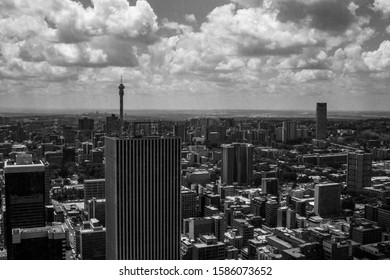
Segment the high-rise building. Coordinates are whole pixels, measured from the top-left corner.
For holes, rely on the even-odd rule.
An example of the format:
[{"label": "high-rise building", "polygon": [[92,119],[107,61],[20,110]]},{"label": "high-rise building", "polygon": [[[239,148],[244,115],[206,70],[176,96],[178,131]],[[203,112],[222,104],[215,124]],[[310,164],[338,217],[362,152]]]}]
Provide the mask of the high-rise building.
[{"label": "high-rise building", "polygon": [[85,211],[88,211],[88,200],[93,199],[91,198],[101,199],[105,199],[105,179],[87,179],[89,180],[84,180],[84,207]]},{"label": "high-rise building", "polygon": [[297,128],[296,122],[290,121],[284,121],[283,123],[282,138],[282,142],[285,143],[287,143],[296,140],[297,138],[296,132]]},{"label": "high-rise building", "polygon": [[353,188],[361,189],[365,187],[371,187],[372,158],[371,153],[364,153],[363,151],[359,151],[355,152],[348,153],[347,162],[347,186]]},{"label": "high-rise building", "polygon": [[188,189],[182,189],[181,192],[181,213],[182,219],[190,218],[192,217],[196,217],[197,215],[197,209],[196,205],[197,203],[196,198],[197,200],[197,196],[196,192]]},{"label": "high-rise building", "polygon": [[325,140],[327,137],[327,103],[317,103],[316,112],[316,139],[321,140]]},{"label": "high-rise building", "polygon": [[287,215],[288,207],[286,206],[281,206],[283,207],[279,207],[277,211],[277,227],[286,227],[287,225]]},{"label": "high-rise building", "polygon": [[87,201],[89,202],[87,203],[88,207],[88,219],[96,218],[101,223],[104,228],[105,226],[105,210],[106,200],[104,199],[99,199],[93,198]]},{"label": "high-rise building", "polygon": [[106,177],[106,220],[107,236],[106,247],[107,259],[129,259],[133,260],[152,259],[156,260],[175,259],[180,259],[180,182],[181,176],[180,163],[181,143],[180,138],[173,137],[169,138],[153,137],[120,139],[107,137],[105,141]]},{"label": "high-rise building", "polygon": [[118,131],[119,121],[117,116],[115,116],[115,114],[110,115],[112,116],[107,116],[106,119],[106,133],[108,134],[112,134]]},{"label": "high-rise building", "polygon": [[238,234],[243,237],[243,246],[247,246],[248,245],[248,241],[253,238],[254,232],[254,226],[248,223],[246,220],[242,219],[234,219],[232,225],[232,227],[236,228],[238,230]]},{"label": "high-rise building", "polygon": [[274,200],[268,200],[266,203],[266,207],[265,212],[266,210],[265,216],[266,214],[265,221],[266,226],[275,227],[277,226],[277,218],[278,206],[278,202]]},{"label": "high-rise building", "polygon": [[287,219],[286,223],[286,227],[290,229],[295,229],[296,227],[296,211],[292,209],[289,208],[287,211],[287,215],[286,219]]},{"label": "high-rise building", "polygon": [[271,195],[278,196],[279,192],[279,180],[276,178],[262,178],[262,190],[263,194],[269,194]]},{"label": "high-rise building", "polygon": [[63,133],[64,141],[66,144],[70,144],[75,143],[75,130],[70,126],[65,126],[64,124],[63,129]]},{"label": "high-rise building", "polygon": [[315,199],[314,210],[315,214],[324,217],[329,217],[336,216],[340,214],[341,205],[340,200],[341,192],[341,188],[340,184],[336,183],[328,183],[324,184],[315,184],[315,193],[314,195]]},{"label": "high-rise building", "polygon": [[[31,228],[14,228],[12,231],[12,259],[17,260],[65,260],[66,235],[64,227],[65,226],[59,225],[57,226],[51,226]],[[10,255],[8,255],[8,259],[10,259]]]},{"label": "high-rise building", "polygon": [[231,185],[236,182],[240,185],[248,185],[252,184],[253,180],[253,145],[245,143],[235,143],[231,144],[222,145],[222,183],[227,185]]},{"label": "high-rise building", "polygon": [[174,130],[174,136],[179,137],[181,138],[182,142],[187,142],[187,123],[185,122],[179,122],[175,124],[173,128]]},{"label": "high-rise building", "polygon": [[87,130],[92,131],[94,128],[94,120],[86,117],[83,118],[78,120],[78,129],[81,130]]},{"label": "high-rise building", "polygon": [[5,202],[6,206],[5,221],[5,234],[8,256],[9,259],[13,259],[12,240],[12,230],[15,228],[32,228],[45,226],[45,166],[41,161],[33,163],[31,155],[25,155],[21,154],[16,156],[17,162],[9,161],[5,162],[4,172],[5,176]]}]

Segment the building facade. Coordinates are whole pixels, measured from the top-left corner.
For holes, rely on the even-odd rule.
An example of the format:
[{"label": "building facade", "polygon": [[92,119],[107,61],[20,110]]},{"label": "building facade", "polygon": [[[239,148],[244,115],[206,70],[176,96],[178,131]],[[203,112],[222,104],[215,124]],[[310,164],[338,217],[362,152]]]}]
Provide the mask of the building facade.
[{"label": "building facade", "polygon": [[107,259],[154,260],[180,259],[180,163],[181,139],[174,137],[170,138],[149,137],[145,138],[133,138],[127,139],[105,138],[106,178],[106,222],[107,234],[106,249]]},{"label": "building facade", "polygon": [[316,112],[316,139],[321,140],[325,140],[327,137],[327,103],[317,103]]}]

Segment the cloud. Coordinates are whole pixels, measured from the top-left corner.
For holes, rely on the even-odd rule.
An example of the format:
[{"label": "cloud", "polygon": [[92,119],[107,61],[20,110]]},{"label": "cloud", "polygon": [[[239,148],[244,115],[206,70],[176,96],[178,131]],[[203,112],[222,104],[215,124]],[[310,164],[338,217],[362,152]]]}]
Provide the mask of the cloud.
[{"label": "cloud", "polygon": [[309,22],[310,26],[320,30],[332,32],[344,32],[354,21],[354,16],[351,11],[349,4],[350,0],[277,0],[275,5],[279,9],[278,18],[281,22],[289,21],[296,22],[294,23],[305,21]]},{"label": "cloud", "polygon": [[[92,0],[92,6],[84,7],[79,3],[68,0],[37,1],[17,0],[5,0],[0,3],[0,48],[2,56],[2,78],[15,79],[26,76],[31,78],[40,79],[40,75],[31,75],[28,69],[33,69],[36,62],[37,72],[42,74],[42,79],[46,79],[42,72],[46,70],[51,73],[52,68],[42,66],[43,62],[54,67],[90,67],[105,67],[110,66],[133,67],[138,65],[138,57],[144,50],[146,45],[153,44],[158,38],[156,33],[159,29],[156,16],[147,1],[141,0],[137,1],[134,6],[130,6],[126,0]],[[20,71],[13,71],[16,67]],[[23,71],[28,71],[24,76]]]},{"label": "cloud", "polygon": [[197,22],[197,20],[194,14],[185,14],[184,17],[186,22],[190,24],[196,24]]},{"label": "cloud", "polygon": [[362,55],[363,60],[367,66],[371,71],[389,71],[390,69],[390,41],[383,41],[377,50],[368,52],[364,52]]},{"label": "cloud", "polygon": [[303,47],[317,45],[323,43],[314,30],[300,27],[292,23],[283,23],[277,20],[277,15],[276,11],[271,11],[260,8],[252,8],[235,10],[235,6],[231,4],[214,9],[208,16],[208,21],[200,27],[203,33],[213,37],[219,38],[224,42],[229,42],[235,45],[238,52],[243,55],[253,56],[272,55],[285,55],[301,52]]},{"label": "cloud", "polygon": [[263,4],[264,0],[232,0],[230,1],[236,3],[240,6],[238,7],[246,8],[257,7],[261,7]]},{"label": "cloud", "polygon": [[390,15],[390,2],[386,0],[375,0],[372,6],[372,8],[374,11],[382,13],[383,17],[388,18]]},{"label": "cloud", "polygon": [[330,70],[317,70],[303,69],[305,70],[297,71],[298,72],[292,71],[284,71],[280,73],[277,80],[282,83],[287,83],[291,82],[296,83],[304,83],[316,81],[322,81],[331,80],[335,78],[336,76],[334,72]]}]

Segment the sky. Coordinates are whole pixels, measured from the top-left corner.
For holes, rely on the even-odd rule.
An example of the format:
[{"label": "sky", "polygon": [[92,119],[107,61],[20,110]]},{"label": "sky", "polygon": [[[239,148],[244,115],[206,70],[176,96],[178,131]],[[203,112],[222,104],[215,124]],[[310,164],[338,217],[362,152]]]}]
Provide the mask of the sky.
[{"label": "sky", "polygon": [[390,104],[390,0],[128,0],[0,0],[0,108],[41,109],[47,108],[100,110],[119,107],[118,86],[122,77],[125,88],[124,109],[207,109],[314,110],[316,102],[328,102],[328,110],[387,111]]}]

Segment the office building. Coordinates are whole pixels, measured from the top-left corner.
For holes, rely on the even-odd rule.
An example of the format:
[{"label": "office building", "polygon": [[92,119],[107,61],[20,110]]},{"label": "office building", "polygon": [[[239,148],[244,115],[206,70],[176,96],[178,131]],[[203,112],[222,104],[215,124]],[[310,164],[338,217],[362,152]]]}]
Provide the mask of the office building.
[{"label": "office building", "polygon": [[351,244],[347,242],[344,240],[339,240],[339,238],[333,237],[331,239],[327,239],[323,241],[323,246],[324,256],[325,260],[351,260],[352,258],[352,251]]},{"label": "office building", "polygon": [[211,235],[203,235],[199,238],[200,242],[194,244],[192,249],[193,251],[193,260],[224,260],[225,258],[225,245],[223,242],[219,242],[215,236]]},{"label": "office building", "polygon": [[206,217],[204,218],[190,218],[189,221],[189,233],[188,231],[189,238],[194,240],[200,237],[200,235],[206,234],[210,234],[214,233],[215,227],[215,220],[210,217]]},{"label": "office building", "polygon": [[352,233],[352,240],[353,240],[363,245],[365,244],[376,243],[382,241],[382,230],[380,227],[376,226],[371,223],[363,223],[359,226],[353,228]]},{"label": "office building", "polygon": [[325,184],[315,184],[315,190],[314,199],[315,197],[314,210],[315,214],[324,217],[329,217],[336,216],[340,214],[341,206],[340,200],[341,192],[341,188],[340,184],[336,183],[329,183]]},{"label": "office building", "polygon": [[277,220],[278,206],[278,202],[274,200],[269,200],[266,202],[265,211],[265,224],[270,227],[276,227],[277,225]]},{"label": "office building", "polygon": [[85,117],[81,119],[78,119],[78,129],[81,130],[87,130],[91,131],[94,130],[94,120],[86,117]]},{"label": "office building", "polygon": [[370,187],[371,185],[372,161],[372,157],[371,153],[365,153],[362,151],[358,152],[354,152],[348,153],[347,162],[347,187],[359,189],[366,187]]},{"label": "office building", "polygon": [[197,217],[197,196],[196,192],[188,189],[182,189],[181,192],[181,213],[182,219],[184,219],[193,217]]},{"label": "office building", "polygon": [[106,179],[106,226],[107,230],[106,249],[107,259],[132,260],[152,259],[157,260],[180,259],[180,199],[180,181],[181,177],[180,162],[181,143],[180,138],[168,138],[154,137],[122,139],[105,137]]},{"label": "office building", "polygon": [[88,209],[88,200],[91,200],[92,198],[99,199],[105,199],[105,179],[90,179],[88,180],[84,180],[84,208],[87,213]]},{"label": "office building", "polygon": [[287,211],[286,222],[286,227],[289,229],[295,229],[296,227],[296,211],[292,209],[289,208]]},{"label": "office building", "polygon": [[64,124],[63,129],[63,135],[65,144],[71,144],[75,143],[75,130],[70,126],[65,126]]},{"label": "office building", "polygon": [[82,260],[106,260],[106,229],[101,225],[97,219],[92,218],[88,221],[83,222],[82,228],[76,231],[76,252]]},{"label": "office building", "polygon": [[179,122],[174,125],[174,136],[181,138],[181,139],[183,143],[187,142],[188,137],[187,136],[187,123],[185,122]]},{"label": "office building", "polygon": [[246,220],[242,219],[234,219],[232,223],[232,227],[237,229],[238,231],[238,235],[243,237],[243,245],[244,247],[248,245],[248,241],[253,238],[254,232],[254,226],[248,223]]},{"label": "office building", "polygon": [[277,227],[286,227],[287,225],[287,215],[288,207],[286,206],[281,206],[283,207],[279,207],[277,211]]},{"label": "office building", "polygon": [[283,122],[282,133],[282,142],[284,143],[288,143],[296,140],[297,138],[296,133],[297,127],[296,122],[289,121],[285,121]]},{"label": "office building", "polygon": [[116,117],[115,114],[110,115],[112,116],[107,116],[106,119],[106,133],[108,134],[112,134],[118,131],[119,124],[120,120],[119,122],[117,115]]},{"label": "office building", "polygon": [[229,144],[222,145],[222,184],[231,185],[235,182],[241,185],[248,185],[252,184],[253,180],[253,145],[244,143],[235,143]]},{"label": "office building", "polygon": [[250,205],[251,209],[251,213],[255,216],[260,216],[264,218],[265,216],[266,198],[264,197],[255,197],[251,199],[251,203]]},{"label": "office building", "polygon": [[268,194],[276,196],[278,196],[279,180],[276,178],[262,178],[262,193],[264,194]]},{"label": "office building", "polygon": [[97,219],[101,223],[104,228],[105,226],[105,212],[106,200],[104,199],[99,199],[93,198],[89,200],[88,201],[88,208],[87,206],[88,219],[92,219],[93,218]]},{"label": "office building", "polygon": [[13,259],[12,240],[12,230],[15,228],[32,228],[45,226],[45,166],[41,161],[33,163],[31,155],[21,154],[16,156],[16,162],[10,161],[5,162],[4,172],[5,178],[5,202],[6,206],[5,221],[5,236],[8,254],[8,259]]},{"label": "office building", "polygon": [[316,139],[321,140],[325,140],[327,137],[327,103],[317,103],[316,112]]},{"label": "office building", "polygon": [[14,228],[12,231],[12,256],[8,255],[8,259],[19,260],[64,260],[65,258],[66,235],[64,226],[59,225],[57,226],[51,226],[31,228]]}]

